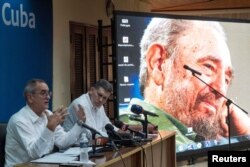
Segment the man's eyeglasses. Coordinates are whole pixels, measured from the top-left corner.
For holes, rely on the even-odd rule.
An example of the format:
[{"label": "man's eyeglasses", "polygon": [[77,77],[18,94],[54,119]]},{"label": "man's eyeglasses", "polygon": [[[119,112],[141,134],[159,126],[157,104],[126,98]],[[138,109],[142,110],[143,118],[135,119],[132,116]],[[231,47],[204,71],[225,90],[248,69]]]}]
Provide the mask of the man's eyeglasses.
[{"label": "man's eyeglasses", "polygon": [[51,91],[47,91],[43,90],[39,92],[35,92],[32,94],[37,94],[44,98],[49,96],[50,98],[52,96],[52,92]]}]

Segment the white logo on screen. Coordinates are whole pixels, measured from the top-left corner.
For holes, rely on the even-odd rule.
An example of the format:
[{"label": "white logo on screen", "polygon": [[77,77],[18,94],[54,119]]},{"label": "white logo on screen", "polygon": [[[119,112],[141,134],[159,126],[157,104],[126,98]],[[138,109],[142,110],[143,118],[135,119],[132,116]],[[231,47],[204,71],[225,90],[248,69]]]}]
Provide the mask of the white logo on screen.
[{"label": "white logo on screen", "polygon": [[178,148],[179,151],[183,151],[184,149],[182,145],[181,144]]},{"label": "white logo on screen", "polygon": [[130,98],[124,98],[124,102],[130,102]]},{"label": "white logo on screen", "polygon": [[196,145],[199,150],[202,146],[203,145],[199,142],[200,143],[196,143],[198,144]]},{"label": "white logo on screen", "polygon": [[187,129],[187,133],[192,133],[193,132],[193,128],[192,127],[188,127]]},{"label": "white logo on screen", "polygon": [[129,61],[129,57],[128,56],[124,56],[123,59],[124,63],[128,63]]},{"label": "white logo on screen", "polygon": [[124,76],[124,82],[127,83],[129,82],[129,77],[128,76]]},{"label": "white logo on screen", "polygon": [[128,23],[128,19],[122,19],[122,23]]},{"label": "white logo on screen", "polygon": [[129,38],[127,36],[123,36],[122,40],[124,44],[125,43],[129,43]]},{"label": "white logo on screen", "polygon": [[206,147],[210,147],[211,145],[210,141],[205,141],[205,145]]},{"label": "white logo on screen", "polygon": [[187,147],[188,150],[193,150],[193,145],[192,144],[188,144]]}]

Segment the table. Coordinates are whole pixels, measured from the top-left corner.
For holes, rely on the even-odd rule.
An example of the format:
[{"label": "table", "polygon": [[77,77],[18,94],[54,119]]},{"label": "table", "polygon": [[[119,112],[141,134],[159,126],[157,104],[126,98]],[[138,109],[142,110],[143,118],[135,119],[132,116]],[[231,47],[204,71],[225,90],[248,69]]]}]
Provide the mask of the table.
[{"label": "table", "polygon": [[[175,167],[176,165],[175,139],[175,131],[160,131],[157,137],[147,144],[135,147],[123,147],[119,149],[119,153],[114,151],[106,152],[104,153],[104,157],[100,158],[92,158],[91,160],[96,163],[96,167],[145,167],[143,166],[152,167]],[[20,164],[14,167],[60,167],[60,164],[47,164],[29,163]]]}]

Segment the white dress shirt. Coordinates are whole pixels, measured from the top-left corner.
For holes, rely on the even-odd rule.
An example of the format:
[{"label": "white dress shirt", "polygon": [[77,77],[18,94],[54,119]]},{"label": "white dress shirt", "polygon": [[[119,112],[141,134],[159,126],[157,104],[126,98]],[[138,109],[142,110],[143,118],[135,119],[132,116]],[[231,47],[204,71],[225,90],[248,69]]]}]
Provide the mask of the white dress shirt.
[{"label": "white dress shirt", "polygon": [[[77,120],[77,115],[76,117],[75,111],[73,106],[77,106],[77,108],[79,103],[84,109],[84,110],[86,117],[86,121],[85,123],[99,132],[103,135],[103,136],[108,137],[105,127],[105,125],[110,124],[112,124],[111,123],[105,112],[104,107],[102,106],[99,108],[94,107],[91,101],[88,93],[82,95],[73,101],[68,108],[69,115],[66,118],[63,124],[63,126],[66,131],[70,130]],[[115,127],[114,128],[115,130],[119,130]],[[89,134],[90,136],[90,131]]]},{"label": "white dress shirt", "polygon": [[[11,117],[8,123],[5,150],[5,167],[12,167],[16,164],[27,162],[41,157],[46,154],[50,153],[53,149],[55,144],[59,149],[62,149],[74,144],[82,131],[82,128],[76,124],[69,132],[65,132],[63,128],[59,124],[56,128],[54,132],[53,132],[47,128],[47,124],[48,120],[44,112],[40,117],[36,114],[32,110],[27,104],[18,112]],[[48,111],[50,113],[52,112]]]}]

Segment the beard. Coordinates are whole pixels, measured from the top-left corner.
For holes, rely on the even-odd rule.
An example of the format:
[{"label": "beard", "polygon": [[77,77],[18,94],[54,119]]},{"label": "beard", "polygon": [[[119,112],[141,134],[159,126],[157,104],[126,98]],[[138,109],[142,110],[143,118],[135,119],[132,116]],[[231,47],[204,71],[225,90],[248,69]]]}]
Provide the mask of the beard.
[{"label": "beard", "polygon": [[191,127],[193,127],[193,129],[198,135],[202,136],[207,140],[216,139],[219,133],[221,128],[220,129],[219,119],[215,119],[212,121],[208,119],[201,118],[197,118],[193,120],[192,123]]},{"label": "beard", "polygon": [[[204,137],[206,139],[216,139],[218,135],[221,131],[220,120],[220,116],[218,112],[214,115],[210,116],[206,115],[200,111],[195,109],[196,104],[201,102],[201,101],[206,99],[215,100],[215,96],[210,92],[205,93],[197,95],[195,95],[195,90],[182,87],[175,86],[172,90],[169,91],[164,93],[165,96],[161,98],[161,106],[165,111],[169,113],[177,119],[182,123],[188,127],[192,127],[195,132],[199,135]],[[175,83],[177,84],[175,85],[181,85],[179,84]]]}]

